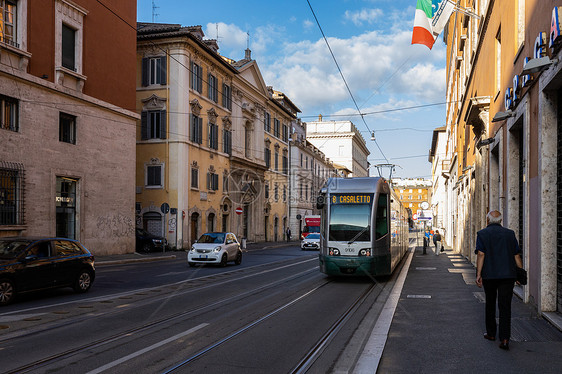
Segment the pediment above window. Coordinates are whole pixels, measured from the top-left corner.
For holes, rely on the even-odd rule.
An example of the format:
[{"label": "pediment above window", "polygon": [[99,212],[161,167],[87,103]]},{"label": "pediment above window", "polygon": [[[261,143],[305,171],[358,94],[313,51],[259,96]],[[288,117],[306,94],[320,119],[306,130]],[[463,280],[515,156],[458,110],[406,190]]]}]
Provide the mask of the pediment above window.
[{"label": "pediment above window", "polygon": [[227,116],[223,116],[222,119],[223,126],[226,130],[230,130],[232,126],[232,123],[229,117]]},{"label": "pediment above window", "polygon": [[213,124],[216,124],[216,120],[218,116],[218,115],[214,108],[210,108],[212,109],[207,110],[208,118],[209,122]]},{"label": "pediment above window", "polygon": [[190,101],[191,112],[199,117],[202,107],[197,99],[194,99]]},{"label": "pediment above window", "polygon": [[166,99],[153,94],[148,98],[142,100],[143,106],[143,110],[165,110],[166,108]]}]

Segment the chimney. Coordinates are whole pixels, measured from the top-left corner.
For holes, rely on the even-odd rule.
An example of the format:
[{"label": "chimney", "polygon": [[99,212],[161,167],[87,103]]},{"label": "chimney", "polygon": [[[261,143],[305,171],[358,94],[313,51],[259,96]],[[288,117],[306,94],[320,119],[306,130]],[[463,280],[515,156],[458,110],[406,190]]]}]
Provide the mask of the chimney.
[{"label": "chimney", "polygon": [[245,59],[247,60],[251,60],[251,51],[248,47],[245,51]]},{"label": "chimney", "polygon": [[319,114],[318,119],[319,122],[322,122],[322,114]]}]

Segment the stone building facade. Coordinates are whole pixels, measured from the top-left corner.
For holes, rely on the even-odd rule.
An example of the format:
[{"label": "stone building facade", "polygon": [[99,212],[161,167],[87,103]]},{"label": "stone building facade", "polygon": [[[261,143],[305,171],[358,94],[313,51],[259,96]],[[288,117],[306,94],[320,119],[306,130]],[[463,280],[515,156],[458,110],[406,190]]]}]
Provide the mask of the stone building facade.
[{"label": "stone building facade", "polygon": [[496,209],[502,212],[504,225],[515,231],[522,249],[524,266],[529,274],[529,284],[515,289],[525,302],[536,306],[539,313],[561,326],[562,298],[562,207],[560,175],[562,154],[559,144],[562,104],[562,66],[558,64],[562,42],[560,20],[562,1],[517,0],[512,2],[493,0],[477,0],[472,2],[462,2],[475,16],[454,13],[445,34],[447,46],[447,103],[446,154],[442,161],[443,174],[447,176],[445,203],[448,217],[444,224],[453,237],[446,237],[454,250],[475,261],[474,253],[476,232],[486,225],[485,218],[487,211]]},{"label": "stone building facade", "polygon": [[[84,0],[59,0],[44,2],[18,0],[3,3],[11,17],[2,18],[0,28],[0,195],[0,235],[60,236],[78,239],[96,255],[135,252],[134,196],[135,128],[138,115],[134,113],[135,47],[135,31],[123,22],[115,22],[115,15],[110,13],[100,4]],[[136,1],[122,1],[112,8],[124,20],[134,22],[136,15]],[[113,63],[108,63],[107,55],[112,56]]]}]

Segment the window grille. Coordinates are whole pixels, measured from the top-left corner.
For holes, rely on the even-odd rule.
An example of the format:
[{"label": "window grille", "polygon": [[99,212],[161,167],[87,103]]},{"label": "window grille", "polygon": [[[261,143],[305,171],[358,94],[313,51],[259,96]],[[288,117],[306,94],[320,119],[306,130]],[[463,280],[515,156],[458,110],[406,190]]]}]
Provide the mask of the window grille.
[{"label": "window grille", "polygon": [[18,110],[18,106],[19,102],[17,99],[1,95],[0,96],[0,129],[4,129],[12,131],[17,132],[19,131]]},{"label": "window grille", "polygon": [[24,224],[24,172],[23,165],[19,164],[11,163],[0,161],[0,225],[20,225]]}]

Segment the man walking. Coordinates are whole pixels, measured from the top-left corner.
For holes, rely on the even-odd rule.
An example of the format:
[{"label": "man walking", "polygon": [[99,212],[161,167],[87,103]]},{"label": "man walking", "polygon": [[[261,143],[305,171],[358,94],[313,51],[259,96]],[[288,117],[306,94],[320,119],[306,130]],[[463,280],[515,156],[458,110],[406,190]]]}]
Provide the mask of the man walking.
[{"label": "man walking", "polygon": [[443,251],[442,248],[442,240],[441,235],[440,235],[438,230],[436,230],[434,235],[433,238],[433,242],[435,246],[435,255],[439,256],[439,253]]},{"label": "man walking", "polygon": [[288,243],[291,239],[291,231],[289,227],[287,227],[286,232],[286,239]]},{"label": "man walking", "polygon": [[487,216],[487,227],[477,233],[476,247],[477,259],[477,270],[476,283],[478,287],[484,287],[486,298],[485,313],[486,333],[483,338],[495,341],[497,329],[496,320],[496,298],[498,303],[499,315],[499,329],[500,349],[509,350],[509,343],[511,328],[511,303],[516,275],[516,266],[522,267],[521,252],[514,231],[501,226],[502,216],[499,211],[490,211]]}]

